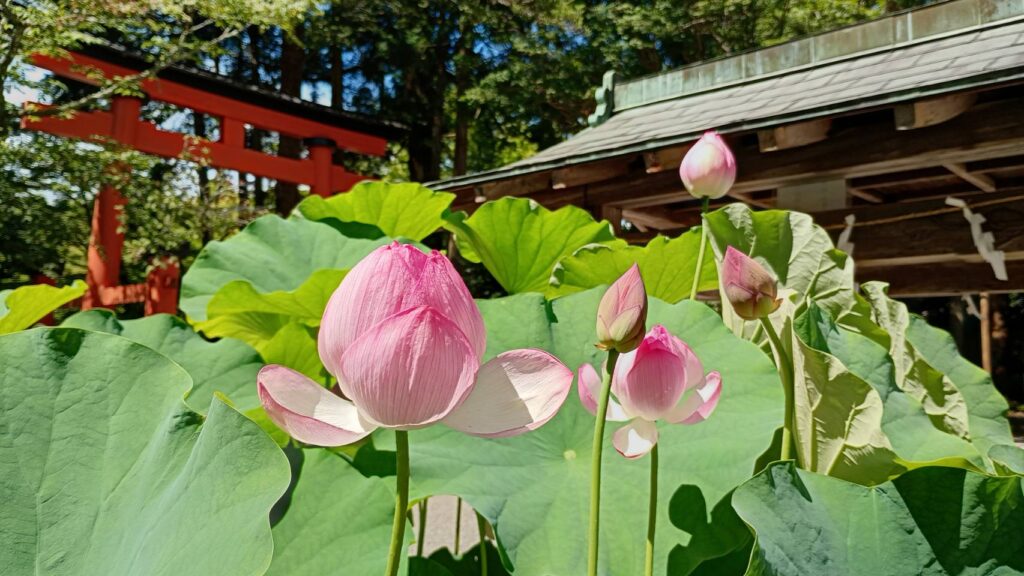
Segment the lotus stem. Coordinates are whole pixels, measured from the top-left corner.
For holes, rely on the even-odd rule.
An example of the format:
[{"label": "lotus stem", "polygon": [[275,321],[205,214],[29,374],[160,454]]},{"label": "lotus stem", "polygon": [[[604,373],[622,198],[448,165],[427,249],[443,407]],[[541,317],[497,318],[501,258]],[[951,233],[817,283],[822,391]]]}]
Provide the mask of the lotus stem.
[{"label": "lotus stem", "polygon": [[486,522],[482,515],[477,512],[476,515],[480,541],[479,544],[479,555],[481,571],[481,576],[487,576],[488,572],[488,560],[486,542]]},{"label": "lotus stem", "polygon": [[596,416],[592,454],[591,473],[591,490],[589,527],[588,576],[596,576],[597,571],[599,543],[600,501],[602,452],[605,425],[610,393],[612,376],[619,354],[615,349],[609,351],[602,382],[602,386]]},{"label": "lotus stem", "polygon": [[385,576],[397,576],[405,546],[404,539],[406,515],[408,509],[409,463],[408,436],[406,431],[396,430],[395,434],[396,444],[396,503],[394,515],[391,540]]},{"label": "lotus stem", "polygon": [[[761,318],[761,325],[768,336],[775,353],[776,364],[782,381],[785,399],[785,410],[780,459],[784,461],[791,459],[791,448],[794,436],[793,432],[794,420],[794,376],[792,362],[771,322],[768,318]],[[797,453],[796,464],[800,468],[799,456]]]},{"label": "lotus stem", "polygon": [[455,516],[455,531],[453,552],[455,556],[459,556],[460,546],[461,522],[461,512],[463,503],[461,497],[458,497]]},{"label": "lotus stem", "polygon": [[419,516],[417,538],[417,556],[423,556],[425,535],[428,510],[428,498],[424,498],[419,504]]},{"label": "lotus stem", "polygon": [[645,555],[645,576],[653,576],[654,572],[654,551],[657,515],[658,489],[658,480],[659,458],[658,445],[656,442],[651,450],[650,475],[650,485],[648,526]]},{"label": "lotus stem", "polygon": [[690,294],[690,299],[694,300],[697,294],[700,282],[704,255],[705,253],[707,238],[707,228],[706,223],[702,220],[707,211],[709,206],[709,198],[705,196],[702,200],[701,215],[701,238],[693,281]]}]

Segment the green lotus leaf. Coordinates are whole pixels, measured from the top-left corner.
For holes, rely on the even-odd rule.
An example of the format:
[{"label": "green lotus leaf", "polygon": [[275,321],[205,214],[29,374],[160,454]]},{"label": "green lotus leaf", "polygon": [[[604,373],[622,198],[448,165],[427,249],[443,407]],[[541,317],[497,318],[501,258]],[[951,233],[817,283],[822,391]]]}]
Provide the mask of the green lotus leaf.
[{"label": "green lotus leaf", "polygon": [[[835,317],[854,305],[854,288],[852,260],[844,253],[835,249],[829,235],[806,214],[781,210],[754,211],[743,203],[734,203],[705,215],[712,246],[719,261],[723,258],[727,247],[731,246],[753,257],[766,266],[778,279],[781,288],[794,290],[799,296],[798,305],[809,297]],[[729,316],[734,316],[731,307],[725,305],[723,312],[732,326]]]},{"label": "green lotus leaf", "polygon": [[298,451],[297,478],[285,515],[273,527],[274,557],[266,576],[293,576],[319,574],[379,574],[384,572],[390,540],[394,501],[394,478],[365,477],[341,456],[324,449],[311,448]]},{"label": "green lotus leaf", "polygon": [[181,402],[193,383],[186,370],[158,352],[119,336],[63,327],[30,330],[0,337],[0,405],[4,409],[0,431],[0,487],[5,499],[0,511],[0,563],[5,573],[80,576],[122,574],[162,576],[252,576],[264,573],[274,551],[267,514],[290,480],[286,458],[260,428],[217,398],[212,400],[205,419]]},{"label": "green lotus leaf", "polygon": [[[474,438],[437,426],[410,432],[413,497],[435,494],[458,494],[484,515],[494,528],[506,562],[518,574],[584,574],[587,551],[582,539],[588,516],[590,458],[594,417],[583,409],[574,390],[557,416],[538,430],[514,438],[491,440]],[[673,306],[651,298],[649,323],[660,322],[691,345],[708,369],[722,372],[724,393],[713,417],[698,426],[662,425],[659,522],[656,574],[665,574],[670,553],[688,569],[749,544],[749,534],[736,541],[711,536],[718,519],[701,507],[679,509],[676,514],[695,515],[690,534],[674,529],[669,517],[669,503],[679,485],[692,485],[713,508],[734,487],[749,477],[782,421],[783,401],[778,377],[769,358],[754,345],[736,338],[707,305],[687,300]],[[557,299],[547,307],[537,295],[526,294],[480,303],[490,340],[500,339],[502,348],[544,346],[573,368],[585,362],[597,363],[602,359],[594,347],[596,314],[602,287]],[[605,574],[642,574],[647,508],[648,460],[626,461],[613,450],[608,439],[606,443],[602,522],[601,571]],[[374,438],[383,447],[394,438],[385,431]],[[489,347],[488,356],[501,349]],[[609,425],[609,437],[617,425]]]},{"label": "green lotus leaf", "polygon": [[529,198],[505,197],[499,200],[483,204],[468,219],[461,213],[449,215],[446,226],[455,233],[459,250],[463,257],[475,262],[481,262],[508,293],[533,292],[545,293],[556,264],[583,246],[594,243],[615,241],[611,226],[605,221],[597,222],[583,209],[568,205],[552,212]]},{"label": "green lotus leaf", "polygon": [[1024,497],[1020,477],[993,477],[955,468],[933,467],[919,468],[878,486],[868,487],[794,468],[789,462],[773,464],[737,489],[731,501],[738,515],[757,533],[748,576],[771,575],[838,574],[864,576],[1021,574],[1024,570]]},{"label": "green lotus leaf", "polygon": [[[639,265],[648,295],[673,304],[688,297],[692,287],[701,238],[700,228],[694,228],[673,239],[658,235],[649,241],[645,247],[634,246],[624,243],[592,244],[582,247],[570,256],[562,259],[555,268],[548,294],[553,297],[561,296],[602,285],[610,285],[635,263]],[[712,290],[718,287],[717,269],[712,255],[708,249],[703,261],[699,291]]]},{"label": "green lotus leaf", "polygon": [[418,183],[393,183],[374,181],[364,181],[353,187],[349,192],[335,195],[329,198],[311,195],[298,205],[297,212],[307,219],[316,221],[332,219],[347,223],[359,223],[376,227],[385,235],[395,239],[400,237],[418,241],[442,227],[450,205],[455,198],[455,194],[434,191]]},{"label": "green lotus leaf", "polygon": [[82,296],[87,288],[86,283],[76,279],[70,286],[56,287],[43,284],[23,286],[12,290],[0,291],[0,334],[6,334],[28,328],[61,306],[70,302]]},{"label": "green lotus leaf", "polygon": [[190,409],[204,415],[215,393],[220,393],[229,398],[234,407],[243,412],[259,406],[256,390],[256,375],[264,363],[257,352],[243,342],[228,338],[213,342],[207,341],[180,318],[165,313],[132,320],[120,320],[109,310],[94,309],[74,314],[63,322],[62,326],[96,331],[119,335],[160,352],[183,367],[193,379],[193,386],[185,400]]},{"label": "green lotus leaf", "polygon": [[347,270],[376,248],[389,242],[384,238],[372,240],[346,237],[328,224],[302,219],[283,219],[271,214],[255,220],[239,233],[224,241],[214,241],[206,245],[183,277],[179,306],[192,322],[208,320],[207,305],[220,289],[231,282],[241,280],[249,283],[254,293],[263,294],[280,291],[294,291],[305,283],[316,271],[324,269]]}]

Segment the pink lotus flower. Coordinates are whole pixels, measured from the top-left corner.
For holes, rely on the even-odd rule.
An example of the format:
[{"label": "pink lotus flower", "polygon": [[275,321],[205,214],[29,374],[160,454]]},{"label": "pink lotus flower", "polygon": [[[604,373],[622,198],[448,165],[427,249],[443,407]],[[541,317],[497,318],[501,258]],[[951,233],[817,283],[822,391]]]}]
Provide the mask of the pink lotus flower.
[{"label": "pink lotus flower", "polygon": [[[701,362],[687,345],[660,325],[655,325],[645,336],[639,347],[634,351],[620,356],[615,366],[611,387],[614,397],[609,399],[607,420],[628,422],[613,434],[613,443],[617,451],[627,458],[638,458],[648,453],[658,441],[657,419],[676,424],[696,424],[708,418],[715,409],[721,393],[721,378],[718,372],[704,373]],[[596,416],[597,400],[601,387],[601,380],[595,369],[588,363],[580,367],[578,389],[580,400],[586,409]]]},{"label": "pink lotus flower", "polygon": [[537,428],[553,417],[567,396],[573,377],[572,371],[547,352],[530,349],[507,351],[480,365],[486,346],[486,335],[482,318],[466,287],[448,260],[436,251],[428,255],[411,246],[395,243],[377,249],[351,270],[329,300],[321,324],[318,346],[320,357],[328,371],[336,377],[344,398],[291,369],[274,365],[263,367],[258,376],[258,393],[269,418],[299,441],[324,446],[337,446],[357,441],[379,427],[406,430],[441,422],[465,433],[486,437],[510,436]]},{"label": "pink lotus flower", "polygon": [[777,282],[759,263],[729,245],[723,261],[721,279],[726,297],[732,305],[737,315],[746,320],[755,320],[766,317],[779,308],[781,301],[777,297]]},{"label": "pink lotus flower", "polygon": [[707,131],[686,154],[679,168],[680,177],[690,194],[697,198],[718,199],[725,195],[736,180],[736,161],[730,149],[721,137],[714,131]]},{"label": "pink lotus flower", "polygon": [[647,296],[638,265],[634,263],[605,293],[599,305],[597,323],[598,348],[605,350],[615,349],[623,353],[636,349],[643,337],[645,329],[648,305]]}]

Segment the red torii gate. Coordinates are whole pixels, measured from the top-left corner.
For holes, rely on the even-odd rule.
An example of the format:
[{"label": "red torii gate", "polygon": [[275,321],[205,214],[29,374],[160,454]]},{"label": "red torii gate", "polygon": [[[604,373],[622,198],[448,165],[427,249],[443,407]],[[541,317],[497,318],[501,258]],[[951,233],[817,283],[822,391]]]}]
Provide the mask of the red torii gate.
[{"label": "red torii gate", "polygon": [[[141,99],[114,95],[109,111],[78,112],[68,119],[51,116],[22,118],[22,128],[96,142],[115,142],[144,153],[171,158],[195,159],[213,167],[229,169],[292,183],[308,185],[314,193],[325,197],[347,189],[364,178],[332,163],[335,148],[375,156],[385,155],[388,139],[400,136],[404,129],[395,124],[373,120],[235,83],[221,76],[185,67],[171,67],[140,84],[146,97],[220,118],[220,137],[215,142],[180,133],[161,130],[153,123],[140,120]],[[145,284],[120,285],[120,273],[124,235],[119,229],[119,215],[126,201],[116,188],[104,185],[95,200],[88,254],[87,292],[82,301],[82,309],[144,301],[146,314],[176,312],[180,271],[177,262],[158,258]],[[108,79],[135,75],[148,66],[137,54],[109,45],[93,45],[62,58],[35,54],[31,63],[66,78],[96,85],[96,71]],[[306,159],[285,158],[246,148],[245,130],[248,126],[303,140],[309,153]],[[26,107],[46,108],[30,102]]]}]

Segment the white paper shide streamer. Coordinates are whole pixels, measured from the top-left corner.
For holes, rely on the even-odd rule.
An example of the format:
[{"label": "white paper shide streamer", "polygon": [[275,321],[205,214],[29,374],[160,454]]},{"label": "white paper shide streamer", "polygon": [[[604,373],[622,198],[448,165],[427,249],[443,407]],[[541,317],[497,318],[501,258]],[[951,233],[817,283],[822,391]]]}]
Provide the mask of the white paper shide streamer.
[{"label": "white paper shide streamer", "polygon": [[994,249],[994,234],[982,231],[982,225],[986,220],[983,215],[973,213],[964,200],[952,197],[947,197],[945,203],[950,206],[961,208],[965,218],[969,223],[973,240],[980,256],[991,265],[995,276],[998,280],[1007,281],[1008,277],[1005,262],[1005,252]]}]

